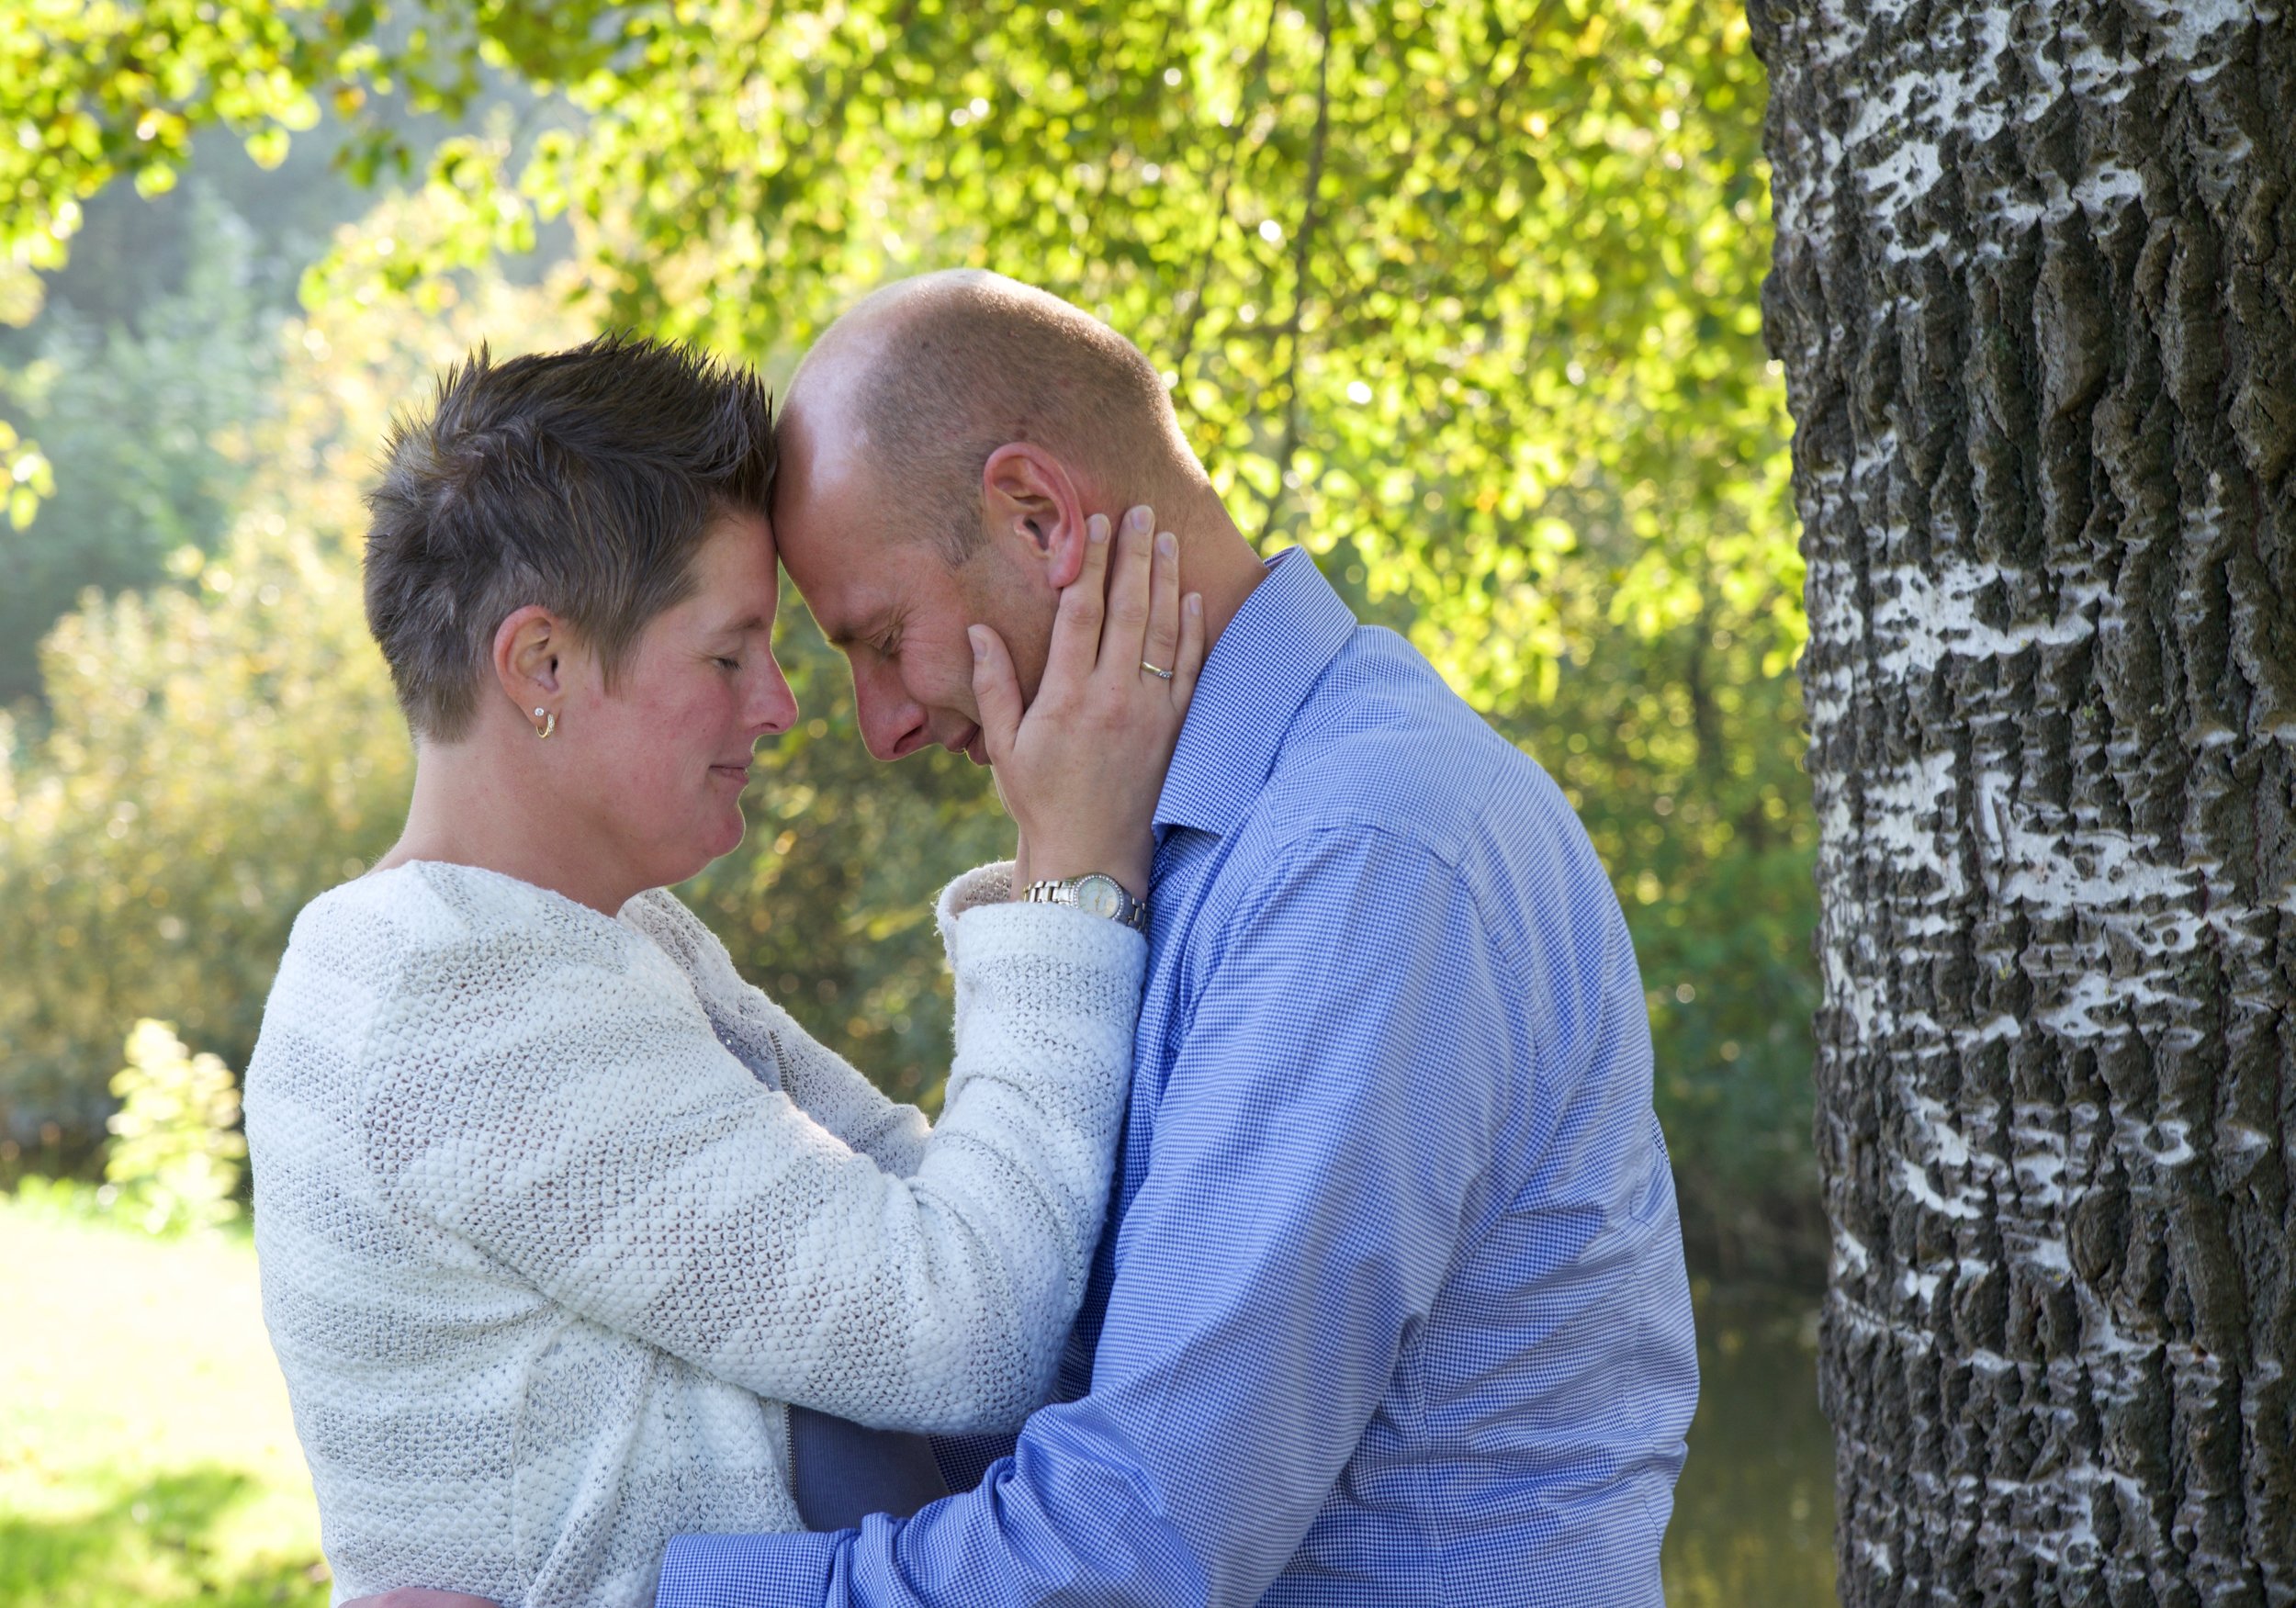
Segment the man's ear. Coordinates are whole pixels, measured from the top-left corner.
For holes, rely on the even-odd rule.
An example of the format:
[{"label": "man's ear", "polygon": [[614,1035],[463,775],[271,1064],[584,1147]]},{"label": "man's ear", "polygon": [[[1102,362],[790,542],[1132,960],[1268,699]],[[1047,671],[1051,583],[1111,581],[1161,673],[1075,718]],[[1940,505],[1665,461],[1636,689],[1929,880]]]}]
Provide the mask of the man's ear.
[{"label": "man's ear", "polygon": [[566,626],[541,605],[526,605],[508,615],[498,628],[492,647],[492,664],[500,688],[530,723],[536,720],[534,710],[556,711],[566,691],[561,662],[570,642]]},{"label": "man's ear", "polygon": [[1064,464],[1038,444],[1020,442],[1003,444],[989,455],[983,468],[983,489],[987,530],[992,540],[1013,545],[1043,568],[1045,579],[1055,590],[1072,583],[1081,570],[1086,545],[1085,513],[1080,494]]}]

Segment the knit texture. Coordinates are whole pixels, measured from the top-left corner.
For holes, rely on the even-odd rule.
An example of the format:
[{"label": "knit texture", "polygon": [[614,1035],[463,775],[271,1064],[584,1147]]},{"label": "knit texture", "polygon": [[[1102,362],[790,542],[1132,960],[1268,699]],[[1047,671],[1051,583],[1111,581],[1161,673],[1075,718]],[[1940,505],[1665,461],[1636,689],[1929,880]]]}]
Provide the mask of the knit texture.
[{"label": "knit texture", "polygon": [[244,1087],[265,1315],[313,1479],[337,1600],[404,1584],[450,1588],[519,1605],[645,1603],[666,1541],[680,1532],[793,1529],[783,1404],[792,1400],[877,1427],[940,1432],[1014,1426],[1044,1398],[1101,1222],[1146,953],[1140,935],[1070,908],[1009,904],[1007,867],[975,871],[943,893],[939,919],[958,989],[957,1049],[940,1122],[889,1100],[737,973],[717,939],[667,891],[646,893],[612,918],[543,889],[476,868],[417,861],[335,888],[301,913],[273,990]]}]

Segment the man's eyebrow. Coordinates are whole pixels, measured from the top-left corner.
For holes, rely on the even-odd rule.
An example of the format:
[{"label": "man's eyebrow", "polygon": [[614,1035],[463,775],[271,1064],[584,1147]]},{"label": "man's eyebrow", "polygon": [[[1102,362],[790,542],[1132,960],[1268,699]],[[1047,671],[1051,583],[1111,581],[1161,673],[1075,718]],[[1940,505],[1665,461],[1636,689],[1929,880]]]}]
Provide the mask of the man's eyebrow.
[{"label": "man's eyebrow", "polygon": [[828,645],[842,650],[858,642],[873,638],[882,634],[886,623],[887,610],[881,608],[855,621],[838,623],[834,625],[816,620]]}]

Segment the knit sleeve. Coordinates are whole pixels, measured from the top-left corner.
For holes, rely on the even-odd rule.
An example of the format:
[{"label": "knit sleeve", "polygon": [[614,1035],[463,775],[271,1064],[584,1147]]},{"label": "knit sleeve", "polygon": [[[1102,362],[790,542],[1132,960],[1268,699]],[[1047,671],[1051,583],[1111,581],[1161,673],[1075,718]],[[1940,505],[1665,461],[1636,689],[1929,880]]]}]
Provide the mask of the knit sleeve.
[{"label": "knit sleeve", "polygon": [[1042,1398],[1099,1229],[1144,964],[1144,940],[1109,922],[1063,908],[991,904],[957,916],[951,928],[951,958],[970,1004],[942,1119],[923,1141],[913,1176],[895,1176],[752,1074],[720,1044],[682,973],[650,945],[540,956],[507,939],[450,949],[401,976],[376,1025],[364,1130],[377,1183],[403,1209],[460,1238],[583,1318],[648,1342],[735,1385],[879,1427],[937,1431],[1013,1426]]},{"label": "knit sleeve", "polygon": [[[772,1040],[787,1091],[803,1109],[893,1172],[907,1175],[920,1163],[929,1126],[916,1107],[893,1102],[839,1054],[807,1035],[780,1005],[736,976],[745,1018],[760,1025]],[[958,1048],[965,1044],[965,1007],[983,965],[958,965],[957,918],[979,905],[1001,902],[1009,896],[1011,863],[1003,861],[963,874],[946,887],[937,904],[940,929],[958,982]]]},{"label": "knit sleeve", "polygon": [[716,1031],[753,1068],[771,1068],[771,1076],[805,1114],[888,1172],[906,1177],[921,1164],[930,1124],[917,1107],[888,1098],[868,1077],[834,1051],[812,1039],[780,1005],[740,975],[720,940],[692,911],[665,889],[637,895],[622,912],[622,919],[647,934],[685,972]]}]

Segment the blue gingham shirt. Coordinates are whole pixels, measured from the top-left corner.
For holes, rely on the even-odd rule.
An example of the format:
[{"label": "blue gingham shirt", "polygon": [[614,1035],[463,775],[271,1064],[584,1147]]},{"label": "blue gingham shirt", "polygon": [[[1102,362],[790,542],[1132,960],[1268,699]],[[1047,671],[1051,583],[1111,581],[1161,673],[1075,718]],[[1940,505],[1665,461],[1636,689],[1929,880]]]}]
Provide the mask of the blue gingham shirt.
[{"label": "blue gingham shirt", "polygon": [[1279,557],[1214,647],[1158,805],[1151,966],[1109,1220],[1064,1369],[1063,1403],[1039,1410],[976,1490],[836,1534],[680,1537],[667,1552],[657,1608],[1034,1604],[1661,1605],[1659,1552],[1697,1388],[1690,1303],[1668,1160],[1653,1111],[1646,1003],[1619,907],[1585,835],[1552,782],[1450,692],[1429,664],[1392,632],[1360,626],[1302,551]]}]

